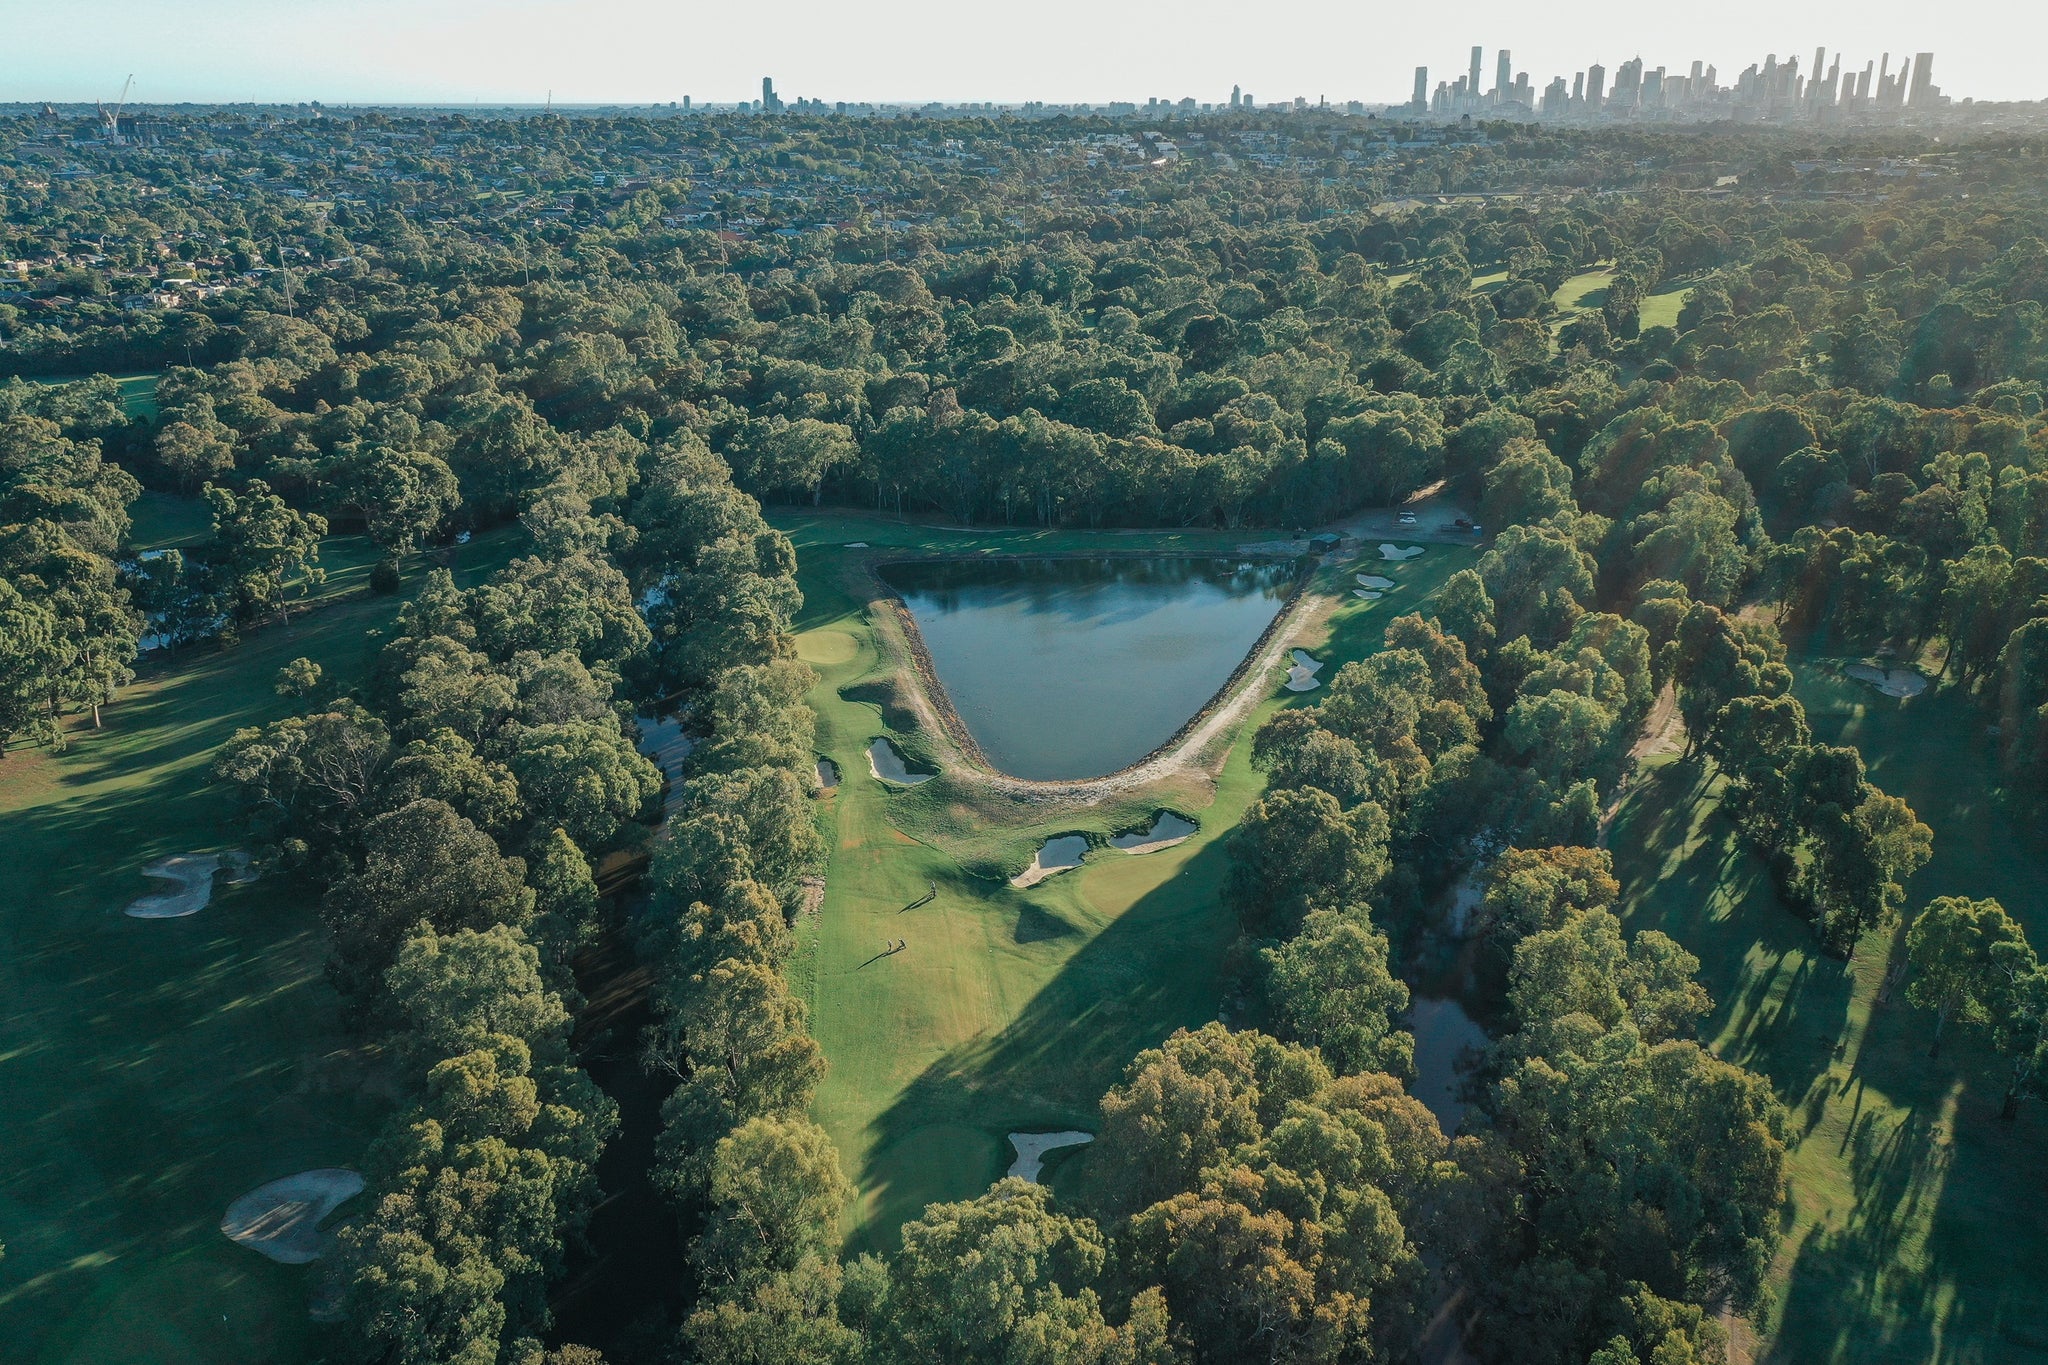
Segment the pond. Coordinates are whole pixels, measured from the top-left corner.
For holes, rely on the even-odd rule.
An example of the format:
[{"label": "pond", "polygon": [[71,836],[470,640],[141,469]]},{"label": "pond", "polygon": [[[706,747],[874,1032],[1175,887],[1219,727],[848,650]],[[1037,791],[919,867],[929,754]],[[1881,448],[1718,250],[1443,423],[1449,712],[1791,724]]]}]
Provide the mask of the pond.
[{"label": "pond", "polygon": [[1291,563],[1165,557],[918,562],[887,565],[883,575],[908,606],[954,709],[991,762],[1003,772],[1033,780],[1082,779],[1108,774],[1138,761],[1167,741],[1217,694],[1281,609],[1294,579]]}]

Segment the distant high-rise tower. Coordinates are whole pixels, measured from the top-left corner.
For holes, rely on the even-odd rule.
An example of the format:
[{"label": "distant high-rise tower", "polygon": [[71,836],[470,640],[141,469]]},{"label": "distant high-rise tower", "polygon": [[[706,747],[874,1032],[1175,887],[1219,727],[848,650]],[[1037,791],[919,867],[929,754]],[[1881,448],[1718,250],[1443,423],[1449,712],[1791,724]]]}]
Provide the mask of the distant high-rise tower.
[{"label": "distant high-rise tower", "polygon": [[1919,108],[1932,104],[1939,92],[1931,83],[1932,54],[1927,52],[1917,53],[1913,61],[1910,89],[1907,101],[1910,107]]},{"label": "distant high-rise tower", "polygon": [[1476,45],[1471,48],[1469,74],[1466,86],[1467,95],[1476,99],[1481,89],[1482,48]]},{"label": "distant high-rise tower", "polygon": [[1603,105],[1606,73],[1604,66],[1596,63],[1587,68],[1585,95],[1586,103],[1589,108],[1598,108]]},{"label": "distant high-rise tower", "polygon": [[761,110],[765,113],[780,112],[783,106],[780,98],[774,90],[771,77],[763,76],[761,84],[762,93],[761,100]]},{"label": "distant high-rise tower", "polygon": [[1239,108],[1242,102],[1242,94],[1241,87],[1234,84],[1230,98],[1230,108],[1235,109]]},{"label": "distant high-rise tower", "polygon": [[1509,98],[1512,82],[1511,51],[1504,48],[1497,51],[1496,78],[1494,93],[1497,101],[1504,101]]},{"label": "distant high-rise tower", "polygon": [[1426,112],[1428,107],[1428,67],[1419,65],[1415,70],[1411,105],[1416,112]]},{"label": "distant high-rise tower", "polygon": [[1575,106],[1582,105],[1585,98],[1585,89],[1586,73],[1582,71],[1575,74],[1572,86],[1571,97],[1571,103]]}]

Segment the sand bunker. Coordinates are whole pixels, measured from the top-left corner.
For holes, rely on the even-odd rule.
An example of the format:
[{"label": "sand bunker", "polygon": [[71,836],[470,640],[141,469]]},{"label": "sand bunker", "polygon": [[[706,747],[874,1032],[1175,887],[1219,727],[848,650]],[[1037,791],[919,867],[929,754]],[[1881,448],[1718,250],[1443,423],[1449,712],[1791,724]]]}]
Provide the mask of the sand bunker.
[{"label": "sand bunker", "polygon": [[1026,870],[1010,880],[1010,885],[1020,889],[1028,888],[1054,875],[1080,865],[1089,847],[1085,837],[1078,835],[1065,835],[1048,840],[1040,847],[1031,864]]},{"label": "sand bunker", "polygon": [[237,885],[255,881],[259,875],[252,869],[250,855],[238,849],[222,854],[177,854],[156,860],[140,870],[143,876],[171,883],[175,890],[138,897],[124,911],[130,917],[149,919],[179,918],[194,914],[208,906],[216,879],[223,885]]},{"label": "sand bunker", "polygon": [[1352,590],[1354,596],[1367,601],[1376,601],[1381,599],[1386,595],[1382,592],[1360,588]]},{"label": "sand bunker", "polygon": [[1395,581],[1382,575],[1358,574],[1354,576],[1357,583],[1365,588],[1383,591],[1396,587]]},{"label": "sand bunker", "polygon": [[840,782],[840,774],[836,763],[828,758],[818,758],[816,765],[816,786],[821,790],[829,791],[837,788]]},{"label": "sand bunker", "polygon": [[1148,830],[1115,836],[1109,841],[1112,846],[1134,854],[1142,854],[1183,842],[1197,830],[1198,825],[1171,811],[1160,811]]},{"label": "sand bunker", "polygon": [[264,1184],[232,1202],[219,1226],[227,1237],[283,1264],[303,1264],[319,1258],[328,1248],[332,1237],[318,1226],[339,1205],[364,1189],[364,1178],[355,1171],[339,1168],[324,1168],[303,1172]]},{"label": "sand bunker", "polygon": [[862,548],[869,548],[869,542],[847,542],[843,547],[847,549]]},{"label": "sand bunker", "polygon": [[1036,1183],[1043,1169],[1043,1158],[1049,1151],[1093,1142],[1094,1134],[1075,1130],[1042,1133],[1011,1132],[1008,1139],[1019,1154],[1006,1173],[1009,1177],[1017,1177]]},{"label": "sand bunker", "polygon": [[869,746],[867,752],[872,773],[880,781],[903,786],[913,786],[931,779],[935,774],[910,772],[901,755],[886,738],[876,738]]},{"label": "sand bunker", "polygon": [[1919,695],[1929,687],[1929,680],[1916,670],[1907,668],[1886,669],[1858,663],[1850,665],[1844,670],[1848,676],[1869,684],[1885,695],[1903,699]]},{"label": "sand bunker", "polygon": [[1415,546],[1402,547],[1389,543],[1381,543],[1378,548],[1382,560],[1395,561],[1405,561],[1424,553],[1423,547]]},{"label": "sand bunker", "polygon": [[1320,685],[1315,676],[1323,664],[1302,650],[1295,649],[1290,652],[1291,665],[1285,689],[1297,693],[1312,690]]}]

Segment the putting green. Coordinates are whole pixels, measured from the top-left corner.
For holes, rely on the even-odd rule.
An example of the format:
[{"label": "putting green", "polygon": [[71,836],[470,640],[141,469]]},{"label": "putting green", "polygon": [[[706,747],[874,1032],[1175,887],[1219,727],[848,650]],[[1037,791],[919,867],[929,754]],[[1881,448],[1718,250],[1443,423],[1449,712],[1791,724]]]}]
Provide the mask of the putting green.
[{"label": "putting green", "polygon": [[849,663],[857,654],[860,645],[852,636],[842,631],[819,630],[802,633],[797,639],[798,657],[816,667]]}]

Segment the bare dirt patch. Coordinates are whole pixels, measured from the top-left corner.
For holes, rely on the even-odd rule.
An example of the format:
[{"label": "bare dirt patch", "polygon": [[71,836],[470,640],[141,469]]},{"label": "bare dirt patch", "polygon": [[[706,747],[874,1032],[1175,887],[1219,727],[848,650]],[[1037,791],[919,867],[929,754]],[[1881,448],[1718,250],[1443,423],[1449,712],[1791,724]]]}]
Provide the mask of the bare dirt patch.
[{"label": "bare dirt patch", "polygon": [[878,780],[895,785],[913,786],[930,780],[936,774],[911,772],[902,756],[887,739],[879,737],[872,741],[867,751],[871,771]]},{"label": "bare dirt patch", "polygon": [[1313,690],[1321,685],[1316,676],[1324,664],[1297,647],[1290,653],[1291,665],[1285,686],[1288,691],[1297,693]]},{"label": "bare dirt patch", "polygon": [[1089,1143],[1095,1139],[1093,1134],[1077,1130],[1040,1133],[1013,1132],[1007,1136],[1019,1155],[1005,1174],[1036,1183],[1042,1171],[1045,1154],[1053,1150]]},{"label": "bare dirt patch", "polygon": [[147,864],[140,870],[143,876],[171,884],[172,890],[141,896],[130,903],[123,913],[138,919],[180,918],[197,913],[209,904],[216,881],[224,885],[240,885],[257,879],[248,853],[233,849],[226,853],[174,854]]},{"label": "bare dirt patch", "polygon": [[225,1236],[275,1261],[286,1264],[303,1264],[318,1259],[331,1246],[332,1234],[321,1230],[319,1224],[341,1204],[364,1189],[364,1179],[358,1172],[342,1168],[320,1168],[271,1181],[238,1198],[229,1207],[220,1225]]},{"label": "bare dirt patch", "polygon": [[1195,823],[1171,811],[1160,811],[1148,830],[1115,836],[1109,841],[1112,846],[1132,854],[1148,853],[1184,842],[1199,828]]},{"label": "bare dirt patch", "polygon": [[1010,885],[1019,889],[1025,889],[1061,872],[1080,866],[1085,857],[1088,847],[1088,840],[1080,835],[1064,835],[1047,840],[1036,853],[1030,866],[1010,880]]},{"label": "bare dirt patch", "polygon": [[1928,679],[1917,670],[1909,668],[1887,668],[1858,663],[1849,665],[1844,670],[1847,676],[1866,683],[1885,695],[1902,699],[1913,697],[1925,692],[1929,685]]}]

